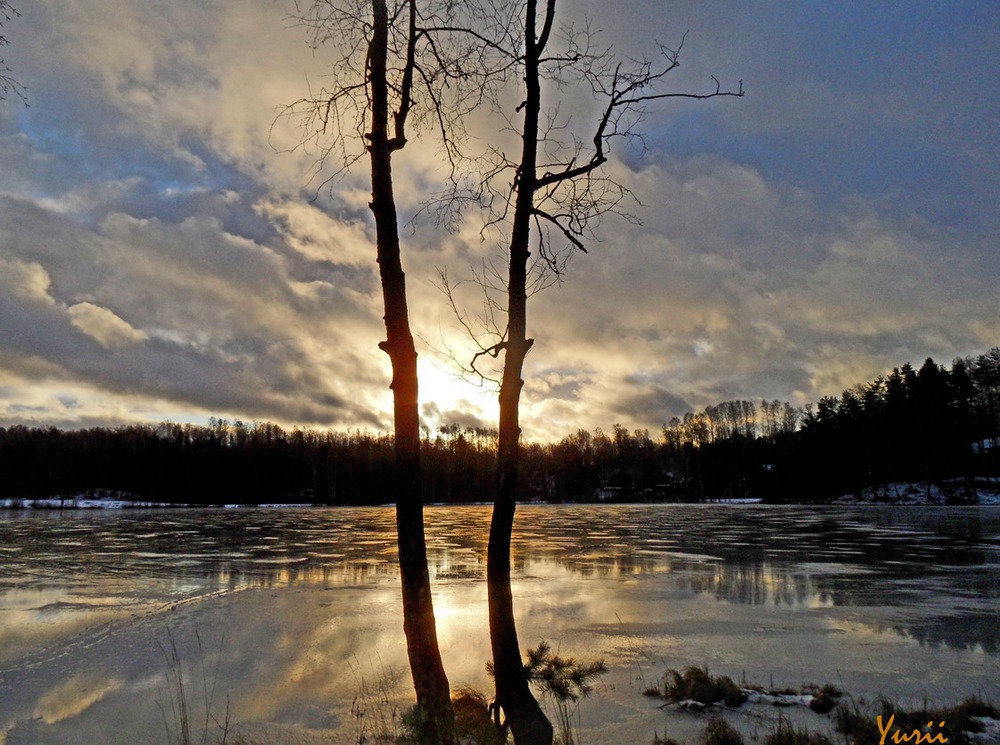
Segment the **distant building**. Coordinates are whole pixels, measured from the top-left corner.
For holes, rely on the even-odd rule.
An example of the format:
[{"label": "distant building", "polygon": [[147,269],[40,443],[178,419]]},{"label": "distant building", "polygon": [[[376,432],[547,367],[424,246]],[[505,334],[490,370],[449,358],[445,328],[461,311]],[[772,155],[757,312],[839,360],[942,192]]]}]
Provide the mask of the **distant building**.
[{"label": "distant building", "polygon": [[622,493],[622,487],[603,487],[596,490],[595,497],[598,502],[620,501]]},{"label": "distant building", "polygon": [[970,444],[973,454],[982,454],[993,450],[998,447],[998,440],[995,438],[987,438]]}]

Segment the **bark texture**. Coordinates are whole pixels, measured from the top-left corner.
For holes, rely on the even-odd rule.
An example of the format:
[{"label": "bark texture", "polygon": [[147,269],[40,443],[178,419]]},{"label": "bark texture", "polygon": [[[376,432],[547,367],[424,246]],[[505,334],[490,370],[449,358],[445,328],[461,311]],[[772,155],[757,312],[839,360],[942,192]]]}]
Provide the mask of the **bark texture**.
[{"label": "bark texture", "polygon": [[[368,145],[371,160],[372,198],[370,205],[376,224],[377,256],[385,310],[386,340],[378,346],[389,355],[392,369],[396,473],[395,486],[398,551],[401,576],[404,623],[409,662],[419,708],[426,724],[426,734],[430,742],[450,745],[455,742],[454,715],[450,699],[450,688],[443,666],[437,638],[426,552],[421,489],[420,445],[418,406],[417,356],[409,324],[404,272],[401,263],[397,215],[393,192],[392,153],[404,145],[401,117],[397,111],[395,138],[389,139],[389,113],[387,71],[388,15],[385,0],[372,0],[374,25],[368,60],[371,96],[372,125]],[[400,105],[405,119],[408,98]]]},{"label": "bark texture", "polygon": [[539,60],[551,22],[554,0],[549,0],[542,38],[535,37],[537,2],[529,0],[526,7],[525,52],[525,76],[526,94],[521,159],[517,174],[515,206],[509,255],[508,298],[508,330],[499,398],[498,493],[492,515],[488,549],[487,570],[491,643],[498,704],[502,707],[517,745],[552,745],[553,728],[531,692],[518,641],[512,600],[510,547],[517,497],[520,445],[519,408],[524,360],[534,340],[526,338],[527,280],[531,220],[535,193],[540,101]]}]

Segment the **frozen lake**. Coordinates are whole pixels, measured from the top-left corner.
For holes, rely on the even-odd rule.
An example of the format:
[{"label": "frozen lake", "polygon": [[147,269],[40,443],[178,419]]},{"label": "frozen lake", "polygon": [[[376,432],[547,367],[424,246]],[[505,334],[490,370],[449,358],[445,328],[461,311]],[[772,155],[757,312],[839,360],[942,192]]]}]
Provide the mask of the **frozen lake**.
[{"label": "frozen lake", "polygon": [[[219,719],[228,705],[233,723],[270,743],[355,742],[373,718],[411,700],[395,562],[394,513],[390,508],[0,512],[0,744],[166,743],[172,700],[167,657],[176,646],[196,720],[207,694]],[[564,655],[605,659],[610,669],[595,695],[579,707],[584,743],[651,742],[654,730],[681,738],[704,725],[687,715],[663,711],[640,693],[669,667],[708,666],[711,672],[779,686],[832,682],[858,696],[888,695],[906,701],[950,703],[972,694],[1000,700],[1000,507],[778,507],[722,505],[520,507],[515,526],[515,600],[522,648],[546,639]],[[485,574],[489,507],[436,507],[427,509],[429,551],[440,639],[450,682],[489,690]],[[379,703],[373,686],[400,678]]]}]

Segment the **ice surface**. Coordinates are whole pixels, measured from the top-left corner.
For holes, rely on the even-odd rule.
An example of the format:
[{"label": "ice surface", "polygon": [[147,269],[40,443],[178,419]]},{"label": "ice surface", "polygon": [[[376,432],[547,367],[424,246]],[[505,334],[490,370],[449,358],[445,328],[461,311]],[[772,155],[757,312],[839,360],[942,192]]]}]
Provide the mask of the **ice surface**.
[{"label": "ice surface", "polygon": [[[522,648],[546,638],[566,656],[604,658],[610,669],[597,693],[580,706],[586,742],[649,742],[654,730],[692,738],[701,723],[689,724],[690,714],[663,711],[640,693],[669,667],[706,666],[713,672],[781,688],[832,682],[858,696],[889,695],[901,700],[954,702],[971,693],[1000,698],[996,676],[1000,637],[996,622],[1000,535],[1000,510],[990,508],[825,507],[605,505],[521,507],[516,528],[514,590]],[[167,739],[159,704],[169,704],[168,655],[176,647],[196,710],[207,682],[215,688],[213,712],[220,716],[227,698],[244,732],[283,737],[282,742],[357,742],[359,724],[350,704],[376,681],[395,680],[385,706],[405,707],[412,700],[402,628],[392,509],[381,508],[338,509],[10,511],[0,525],[0,729],[10,744],[28,742],[64,744],[103,742],[112,730],[120,742],[162,742]],[[490,688],[484,665],[489,655],[483,569],[490,510],[479,506],[427,509],[430,556],[441,645],[451,682]]]}]

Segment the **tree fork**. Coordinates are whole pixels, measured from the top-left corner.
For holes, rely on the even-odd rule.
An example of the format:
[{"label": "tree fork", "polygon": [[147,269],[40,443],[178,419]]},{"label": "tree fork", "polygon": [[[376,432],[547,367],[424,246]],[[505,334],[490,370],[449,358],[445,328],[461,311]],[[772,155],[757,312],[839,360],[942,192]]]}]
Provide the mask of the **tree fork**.
[{"label": "tree fork", "polygon": [[511,586],[510,547],[516,506],[520,448],[519,405],[524,360],[532,344],[526,335],[527,277],[531,220],[534,204],[540,104],[539,60],[551,28],[554,12],[554,0],[547,0],[542,32],[535,38],[537,0],[528,0],[525,15],[525,71],[526,97],[521,107],[524,118],[521,159],[516,176],[516,196],[509,253],[510,259],[507,288],[508,304],[508,335],[499,397],[498,490],[491,521],[487,567],[490,630],[497,698],[509,721],[516,745],[552,745],[553,727],[530,691],[528,676],[522,661],[515,623]]},{"label": "tree fork", "polygon": [[[385,0],[372,0],[373,28],[368,57],[372,120],[367,149],[371,158],[372,199],[369,205],[376,222],[376,247],[385,313],[386,340],[378,345],[390,357],[394,406],[394,444],[396,467],[396,508],[397,540],[402,590],[404,626],[408,655],[417,701],[429,740],[436,745],[452,745],[455,741],[454,714],[450,699],[450,687],[444,670],[438,643],[427,562],[422,503],[418,400],[417,356],[409,324],[404,272],[401,263],[396,207],[394,202],[391,163],[392,153],[406,142],[401,134],[409,101],[405,99],[396,118],[397,138],[388,140],[388,83],[387,78],[388,14]],[[416,10],[411,2],[411,33]]]}]

